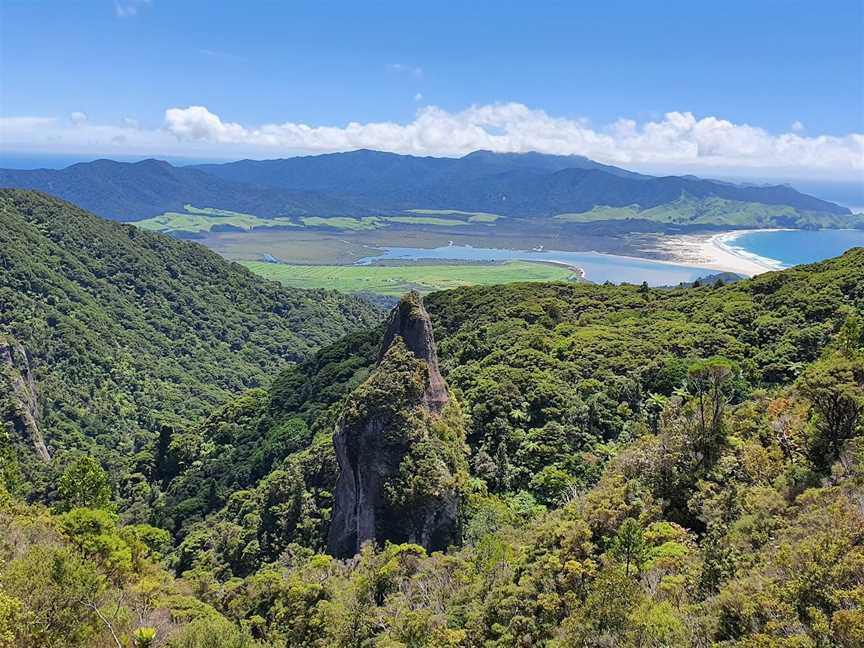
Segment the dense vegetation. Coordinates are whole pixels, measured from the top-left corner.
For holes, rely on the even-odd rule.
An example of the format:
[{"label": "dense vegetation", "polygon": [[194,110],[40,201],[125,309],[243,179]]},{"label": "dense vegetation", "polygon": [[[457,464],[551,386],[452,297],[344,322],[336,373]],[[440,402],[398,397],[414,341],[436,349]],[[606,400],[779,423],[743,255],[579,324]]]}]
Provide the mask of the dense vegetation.
[{"label": "dense vegetation", "polygon": [[[668,211],[680,211],[682,200],[695,202],[683,222],[729,224],[732,210],[751,215],[735,225],[750,226],[766,222],[774,226],[850,227],[861,224],[847,208],[798,192],[790,187],[740,185],[686,176],[653,177],[602,164],[577,156],[557,156],[537,154],[498,154],[481,150],[458,159],[408,156],[364,150],[345,153],[262,161],[245,160],[227,164],[178,167],[152,160],[131,164],[104,160],[74,165],[64,170],[0,171],[0,186],[48,190],[104,216],[124,220],[135,220],[180,211],[185,204],[268,217],[281,216],[367,216],[420,210],[481,212],[524,219],[587,212],[596,207],[646,210],[671,205]],[[717,214],[716,201],[734,203],[734,209]],[[654,220],[648,216],[637,215],[637,219]]]},{"label": "dense vegetation", "polygon": [[[69,645],[479,647],[860,647],[864,635],[864,248],[835,259],[740,282],[674,289],[554,283],[462,288],[426,297],[442,368],[467,442],[464,457],[454,456],[449,444],[445,463],[467,467],[458,546],[431,555],[414,543],[367,547],[354,560],[340,561],[324,554],[337,474],[332,437],[339,416],[351,417],[360,393],[388,412],[401,412],[399,373],[411,376],[416,360],[400,350],[375,372],[383,327],[356,331],[280,372],[270,387],[247,390],[193,423],[163,426],[142,467],[140,488],[117,491],[113,467],[88,458],[61,457],[62,474],[37,492],[44,504],[19,502],[29,492],[10,443],[2,443],[4,493],[0,502],[0,646]],[[394,498],[435,491],[434,469],[405,473]],[[93,413],[109,425],[116,414],[111,410]]]},{"label": "dense vegetation", "polygon": [[[35,416],[53,454],[77,448],[95,453],[110,467],[113,479],[148,472],[154,444],[162,427],[182,427],[242,390],[265,385],[273,374],[288,363],[303,360],[322,344],[336,340],[353,327],[369,325],[379,318],[377,311],[364,301],[332,292],[292,290],[267,282],[199,246],[102,220],[64,202],[34,192],[0,191],[0,338],[13,341],[27,356],[38,390]],[[21,396],[5,388],[0,395],[0,412],[5,420],[19,418]],[[5,387],[11,369],[3,365],[0,380]]]}]

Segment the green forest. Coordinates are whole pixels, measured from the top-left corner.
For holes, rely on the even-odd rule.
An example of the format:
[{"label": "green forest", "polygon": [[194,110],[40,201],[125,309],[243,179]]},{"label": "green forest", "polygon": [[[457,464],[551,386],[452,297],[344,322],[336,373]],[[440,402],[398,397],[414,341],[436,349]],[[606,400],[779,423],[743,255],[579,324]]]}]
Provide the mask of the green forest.
[{"label": "green forest", "polygon": [[[463,287],[404,299],[389,317],[357,297],[280,287],[197,246],[99,219],[42,193],[0,192],[0,443],[0,647],[151,647],[562,648],[853,648],[864,645],[864,248],[833,259],[736,282],[667,289],[560,282]],[[363,467],[382,476],[387,536],[347,558],[327,553],[341,472],[334,431],[353,462],[373,423],[381,428],[382,460]],[[416,510],[436,515],[454,506],[455,539],[434,552],[405,530]],[[440,409],[427,404],[439,367],[447,402]],[[392,332],[400,311],[410,315],[399,336]]]},{"label": "green forest", "polygon": [[[200,246],[101,219],[62,201],[34,192],[0,190],[0,347],[18,348],[20,358],[4,368],[19,375],[25,364],[30,366],[39,391],[39,428],[49,431],[51,454],[59,457],[47,469],[49,473],[64,462],[62,455],[71,449],[96,455],[114,477],[141,474],[162,429],[187,426],[243,390],[268,385],[272,375],[290,363],[309,357],[315,349],[344,335],[348,330],[380,320],[380,313],[366,302],[330,291],[299,291],[261,280],[242,267],[228,262]],[[24,463],[29,478],[47,488],[45,465]]]}]

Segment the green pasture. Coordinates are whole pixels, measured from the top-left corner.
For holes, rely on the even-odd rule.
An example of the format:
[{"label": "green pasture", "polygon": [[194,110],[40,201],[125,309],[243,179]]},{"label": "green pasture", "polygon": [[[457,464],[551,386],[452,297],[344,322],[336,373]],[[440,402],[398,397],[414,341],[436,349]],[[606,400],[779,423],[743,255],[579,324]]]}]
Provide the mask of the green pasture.
[{"label": "green pasture", "polygon": [[458,216],[467,217],[468,222],[477,223],[491,223],[503,217],[497,214],[482,212],[474,212],[458,210],[412,209],[404,210],[410,213],[433,216]]},{"label": "green pasture", "polygon": [[358,266],[354,265],[293,265],[252,261],[242,263],[255,273],[288,286],[303,288],[326,288],[349,292],[366,292],[387,295],[400,295],[412,289],[424,293],[466,285],[511,283],[516,282],[538,282],[579,279],[578,273],[572,269],[562,265],[518,261],[490,264],[409,264],[397,266],[375,265]]},{"label": "green pasture", "polygon": [[229,225],[242,230],[250,230],[263,227],[298,227],[289,217],[263,218],[250,214],[207,208],[197,208],[190,205],[185,205],[186,212],[167,212],[158,216],[135,222],[137,226],[148,230],[169,233],[179,232],[190,233],[210,232],[215,225]]}]

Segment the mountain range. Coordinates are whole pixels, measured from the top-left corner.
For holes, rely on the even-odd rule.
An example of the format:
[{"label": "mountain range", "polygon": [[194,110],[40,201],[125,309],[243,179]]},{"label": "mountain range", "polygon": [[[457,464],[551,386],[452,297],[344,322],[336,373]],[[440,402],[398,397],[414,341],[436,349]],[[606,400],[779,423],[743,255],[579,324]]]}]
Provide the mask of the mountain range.
[{"label": "mountain range", "polygon": [[742,203],[760,205],[773,213],[780,207],[792,214],[809,213],[808,226],[853,226],[850,209],[800,192],[787,185],[756,186],[735,184],[689,176],[650,176],[599,163],[580,156],[559,156],[534,153],[515,154],[477,151],[460,158],[419,157],[367,150],[349,152],[271,160],[253,160],[179,167],[153,159],[130,163],[101,160],[76,164],[61,170],[0,170],[0,187],[38,189],[71,201],[99,215],[121,221],[135,221],[182,208],[186,204],[254,214],[263,217],[323,215],[356,216],[400,212],[413,209],[480,211],[518,218],[547,218],[562,214],[585,213],[599,207],[634,208],[635,213],[685,201],[696,204],[719,200],[734,207]]}]

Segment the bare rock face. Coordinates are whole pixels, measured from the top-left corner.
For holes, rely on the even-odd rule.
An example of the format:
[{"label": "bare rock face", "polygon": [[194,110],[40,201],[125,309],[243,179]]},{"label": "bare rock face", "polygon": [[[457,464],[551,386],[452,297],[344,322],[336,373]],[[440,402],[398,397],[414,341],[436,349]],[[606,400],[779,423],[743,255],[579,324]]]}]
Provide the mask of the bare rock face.
[{"label": "bare rock face", "polygon": [[39,457],[46,462],[51,458],[39,425],[38,391],[30,367],[29,355],[22,345],[7,337],[0,337],[0,385],[6,393],[0,396],[5,396],[7,413],[11,417],[17,432],[30,438]]},{"label": "bare rock face", "polygon": [[385,541],[417,543],[429,550],[443,549],[458,540],[458,512],[461,501],[461,489],[467,477],[464,452],[464,430],[457,404],[450,401],[446,385],[439,371],[431,323],[418,294],[409,292],[391,312],[375,371],[349,398],[336,427],[334,445],[340,468],[328,541],[328,551],[337,557],[354,556],[366,542],[381,544]]}]

